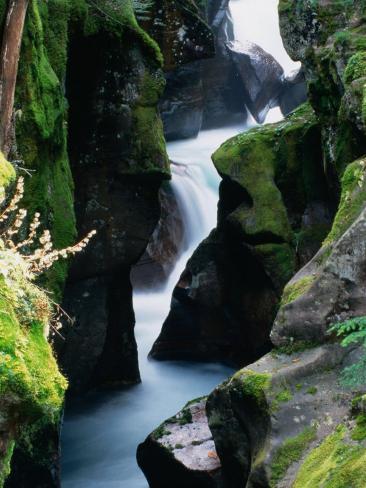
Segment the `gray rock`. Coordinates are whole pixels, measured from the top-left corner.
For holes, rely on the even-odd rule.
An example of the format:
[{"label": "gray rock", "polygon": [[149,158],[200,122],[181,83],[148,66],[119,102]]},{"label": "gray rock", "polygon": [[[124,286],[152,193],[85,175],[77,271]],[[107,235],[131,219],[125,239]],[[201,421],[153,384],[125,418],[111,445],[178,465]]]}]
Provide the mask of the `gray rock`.
[{"label": "gray rock", "polygon": [[169,488],[173,486],[179,488],[222,488],[221,467],[216,451],[212,436],[208,426],[205,409],[206,403],[206,398],[190,402],[176,415],[166,421],[157,429],[137,448],[137,460],[147,479],[151,488]]},{"label": "gray rock", "polygon": [[324,342],[327,337],[327,330],[331,324],[353,317],[366,315],[366,209],[364,209],[359,217],[342,237],[332,245],[332,249],[322,249],[291,281],[289,286],[304,279],[309,281],[309,285],[297,299],[281,307],[276,318],[271,334],[272,342],[276,345],[282,345],[297,341],[309,341]]},{"label": "gray rock", "polygon": [[251,42],[241,43],[237,41],[226,43],[229,52],[240,74],[245,89],[246,101],[248,108],[258,123],[263,123],[269,110],[278,104],[278,98],[281,92],[284,72],[280,64],[268,53],[259,46]]}]

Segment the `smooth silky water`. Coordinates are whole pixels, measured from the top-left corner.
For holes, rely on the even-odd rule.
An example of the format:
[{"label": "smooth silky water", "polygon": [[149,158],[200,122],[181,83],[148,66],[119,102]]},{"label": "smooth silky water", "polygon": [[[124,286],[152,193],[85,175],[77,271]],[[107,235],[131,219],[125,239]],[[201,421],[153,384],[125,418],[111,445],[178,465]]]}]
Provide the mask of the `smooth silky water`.
[{"label": "smooth silky water", "polygon": [[[67,406],[62,433],[62,488],[147,488],[147,483],[136,462],[136,447],[146,436],[164,420],[179,411],[187,401],[206,394],[232,373],[232,369],[219,364],[184,362],[160,362],[148,360],[147,356],[169,311],[172,291],[188,259],[201,240],[207,236],[216,223],[219,177],[211,161],[210,155],[226,140],[254,125],[251,118],[245,126],[236,126],[201,132],[197,138],[168,144],[168,152],[171,159],[176,164],[172,165],[172,186],[182,215],[185,232],[185,246],[166,284],[151,292],[134,292],[134,308],[136,316],[136,335],[139,351],[139,361],[142,383],[120,391],[100,392],[87,395],[84,399]],[[270,21],[265,38],[269,38],[269,46],[263,44],[289,71],[297,66],[284,53],[277,25],[277,0],[231,0],[231,5],[236,35],[240,41],[247,28],[248,39],[261,44],[259,29],[263,27],[263,12]],[[266,122],[275,122],[283,117],[278,109],[272,109],[268,115]],[[276,31],[269,37],[270,29]],[[257,24],[257,33],[252,27]]]}]

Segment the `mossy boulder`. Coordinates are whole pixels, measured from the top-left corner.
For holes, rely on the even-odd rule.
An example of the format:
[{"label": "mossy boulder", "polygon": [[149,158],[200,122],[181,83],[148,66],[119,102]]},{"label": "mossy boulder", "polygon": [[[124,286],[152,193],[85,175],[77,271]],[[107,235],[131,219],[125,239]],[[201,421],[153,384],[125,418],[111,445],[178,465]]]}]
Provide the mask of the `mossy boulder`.
[{"label": "mossy boulder", "polygon": [[269,354],[247,368],[240,371],[227,381],[217,387],[208,398],[207,409],[209,424],[222,466],[223,486],[233,488],[245,486],[268,486],[275,488],[292,486],[297,473],[306,472],[305,463],[304,468],[300,467],[305,457],[317,443],[333,432],[335,427],[350,415],[350,405],[353,393],[338,387],[338,375],[346,353],[340,346],[327,346],[290,354]]}]

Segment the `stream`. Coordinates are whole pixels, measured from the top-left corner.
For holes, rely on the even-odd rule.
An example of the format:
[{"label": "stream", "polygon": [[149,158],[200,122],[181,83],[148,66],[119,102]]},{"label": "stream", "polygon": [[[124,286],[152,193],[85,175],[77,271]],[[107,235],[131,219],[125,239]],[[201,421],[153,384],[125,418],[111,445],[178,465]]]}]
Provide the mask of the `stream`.
[{"label": "stream", "polygon": [[[151,292],[134,292],[134,306],[136,317],[136,336],[139,352],[139,362],[142,384],[117,391],[91,393],[81,400],[67,406],[62,434],[62,488],[147,488],[147,483],[136,462],[136,449],[138,444],[165,419],[179,411],[187,401],[207,394],[219,383],[231,374],[233,369],[219,364],[184,362],[160,362],[148,360],[147,355],[159,333],[169,310],[172,291],[187,261],[201,240],[205,238],[216,224],[217,201],[220,179],[211,161],[211,155],[221,143],[254,125],[250,118],[245,126],[235,126],[200,132],[198,138],[168,143],[168,152],[171,160],[178,164],[172,167],[173,176],[171,183],[182,215],[185,232],[186,248],[179,257],[174,269],[165,285]],[[278,0],[230,0],[237,40],[246,38],[263,46],[282,63],[286,72],[297,66],[288,57],[283,47],[278,28],[277,11]],[[274,122],[283,118],[279,109],[272,109],[268,115],[266,122]]]}]

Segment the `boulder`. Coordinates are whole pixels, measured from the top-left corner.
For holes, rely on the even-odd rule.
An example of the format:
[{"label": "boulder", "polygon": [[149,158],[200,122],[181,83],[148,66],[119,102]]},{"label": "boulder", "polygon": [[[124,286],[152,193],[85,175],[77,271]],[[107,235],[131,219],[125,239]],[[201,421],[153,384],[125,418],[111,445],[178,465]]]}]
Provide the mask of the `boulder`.
[{"label": "boulder", "polygon": [[138,446],[137,455],[137,460],[146,477],[151,488],[172,488],[170,487],[185,488],[189,486],[195,488],[218,488],[222,487],[220,464],[210,430],[209,429],[205,410],[206,398],[202,398],[188,403],[179,413],[161,424],[143,443]]},{"label": "boulder", "polygon": [[268,53],[259,46],[251,42],[241,43],[237,41],[226,43],[228,51],[236,66],[242,80],[245,92],[246,105],[253,116],[258,123],[263,123],[269,110],[278,104],[278,98],[281,92],[284,71],[280,64]]},{"label": "boulder", "polygon": [[[214,361],[220,360],[236,364],[243,364],[260,356],[270,349],[269,334],[270,318],[274,316],[277,301],[276,294],[265,272],[258,263],[249,247],[228,237],[222,232],[214,231],[198,248],[188,263],[173,293],[170,312],[150,353],[154,359],[180,359]],[[252,305],[261,302],[261,308]]]},{"label": "boulder", "polygon": [[267,355],[255,363],[240,371],[213,391],[207,402],[207,412],[209,425],[222,466],[223,486],[232,488],[251,487],[267,487],[286,488],[293,485],[299,488],[306,485],[294,484],[305,456],[325,439],[334,433],[340,424],[351,422],[350,408],[353,395],[350,390],[339,386],[338,380],[340,371],[348,362],[353,353],[337,345],[330,345],[288,355],[281,353]]}]

